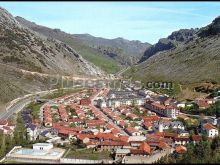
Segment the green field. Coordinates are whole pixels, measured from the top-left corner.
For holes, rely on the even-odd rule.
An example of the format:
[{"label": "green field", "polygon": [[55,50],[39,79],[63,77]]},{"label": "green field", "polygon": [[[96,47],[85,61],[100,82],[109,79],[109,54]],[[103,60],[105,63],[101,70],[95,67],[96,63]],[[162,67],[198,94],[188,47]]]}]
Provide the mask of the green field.
[{"label": "green field", "polygon": [[79,150],[71,150],[67,151],[67,155],[66,153],[65,158],[69,158],[82,159],[97,160],[108,159],[112,159],[111,155],[110,157],[110,152],[106,151],[99,152],[97,151],[93,151],[93,149],[81,149]]}]

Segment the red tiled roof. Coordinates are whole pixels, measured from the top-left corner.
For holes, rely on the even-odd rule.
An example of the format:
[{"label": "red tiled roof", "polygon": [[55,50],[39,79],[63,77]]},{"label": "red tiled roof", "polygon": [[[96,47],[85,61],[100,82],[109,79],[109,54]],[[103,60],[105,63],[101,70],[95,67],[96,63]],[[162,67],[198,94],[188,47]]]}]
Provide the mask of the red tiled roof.
[{"label": "red tiled roof", "polygon": [[143,116],[142,119],[146,122],[150,122],[159,121],[161,119],[157,116]]},{"label": "red tiled roof", "polygon": [[188,137],[181,136],[183,137],[175,137],[175,141],[190,141],[190,138]]},{"label": "red tiled roof", "polygon": [[209,123],[207,123],[203,125],[204,128],[208,130],[215,129],[217,128],[215,127],[211,124]]},{"label": "red tiled roof", "polygon": [[143,142],[139,147],[139,149],[144,151],[146,153],[150,154],[151,150],[150,146],[148,146],[150,145],[145,142]]},{"label": "red tiled roof", "polygon": [[155,133],[156,135],[165,137],[169,137],[174,138],[178,136],[178,134],[174,133],[162,132],[159,132]]},{"label": "red tiled roof", "polygon": [[129,136],[123,135],[118,137],[120,138],[119,139],[122,141],[128,142]]},{"label": "red tiled roof", "polygon": [[120,126],[125,127],[127,124],[128,123],[123,120],[122,119],[119,123]]},{"label": "red tiled roof", "polygon": [[207,101],[208,100],[198,100],[197,103],[199,107],[209,108],[208,107],[210,106]]},{"label": "red tiled roof", "polygon": [[158,147],[162,149],[170,148],[170,147],[167,143],[163,142],[159,142],[159,143]]},{"label": "red tiled roof", "polygon": [[98,139],[111,140],[118,140],[120,139],[113,134],[111,133],[97,133],[99,134],[95,135]]},{"label": "red tiled roof", "polygon": [[160,109],[166,109],[166,106],[155,102],[154,102],[150,104]]},{"label": "red tiled roof", "polygon": [[152,125],[152,123],[150,122],[144,122],[143,125],[147,128],[151,127]]},{"label": "red tiled roof", "polygon": [[126,129],[129,133],[140,132],[138,130],[132,127],[127,127]]},{"label": "red tiled roof", "polygon": [[202,136],[198,135],[192,135],[192,140],[195,141],[201,141],[202,140]]},{"label": "red tiled roof", "polygon": [[176,147],[176,152],[180,154],[183,153],[184,153],[188,150],[187,149],[185,146],[179,145]]},{"label": "red tiled roof", "polygon": [[0,125],[7,125],[8,121],[6,120],[0,120]]},{"label": "red tiled roof", "polygon": [[78,118],[73,118],[68,120],[70,122],[74,122],[72,123],[77,122],[82,122],[84,121]]}]

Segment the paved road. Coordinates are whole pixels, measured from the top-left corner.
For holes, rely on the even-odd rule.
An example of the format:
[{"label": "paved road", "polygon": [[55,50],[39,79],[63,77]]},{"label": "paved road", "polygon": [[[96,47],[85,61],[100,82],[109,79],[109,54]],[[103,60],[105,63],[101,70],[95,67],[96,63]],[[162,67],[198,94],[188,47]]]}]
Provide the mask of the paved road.
[{"label": "paved road", "polygon": [[20,98],[14,99],[16,100],[11,101],[11,104],[7,107],[5,111],[3,111],[0,115],[0,119],[7,119],[15,113],[19,112],[21,110],[27,105],[34,100],[34,97],[38,95],[43,96],[51,92],[53,92],[57,90],[58,89],[54,89],[54,90],[43,91],[34,93],[35,94],[29,94],[24,96]]},{"label": "paved road", "polygon": [[123,69],[117,73],[115,75],[119,77],[120,75],[121,77],[121,74],[125,72],[127,70],[131,68],[130,66],[128,67]]},{"label": "paved road", "polygon": [[[200,115],[196,115],[188,114],[180,112],[179,114],[181,114],[191,117],[200,117]],[[215,118],[215,116],[205,116],[203,117],[211,118]]]}]

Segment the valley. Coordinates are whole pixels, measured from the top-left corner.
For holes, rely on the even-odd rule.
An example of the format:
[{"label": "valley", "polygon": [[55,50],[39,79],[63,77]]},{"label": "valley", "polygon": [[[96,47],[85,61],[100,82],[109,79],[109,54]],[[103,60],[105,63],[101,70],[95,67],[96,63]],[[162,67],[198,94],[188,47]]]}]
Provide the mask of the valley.
[{"label": "valley", "polygon": [[[215,163],[220,161],[219,157],[220,97],[220,15],[208,24],[198,28],[177,29],[165,38],[161,38],[154,44],[137,40],[129,40],[119,36],[114,38],[104,38],[85,33],[79,34],[69,33],[63,29],[47,27],[20,16],[13,15],[5,9],[0,6],[0,143],[1,149],[0,153],[1,163],[15,162],[38,163],[104,163],[108,164],[133,163],[177,162],[181,160],[188,161],[183,157],[199,147],[200,155],[209,147],[208,155],[214,158],[208,162]],[[127,16],[123,19],[129,22],[132,17]],[[129,27],[128,33],[132,31],[134,27]],[[136,27],[142,33],[143,27]],[[113,33],[117,33],[117,29],[112,29]],[[190,162],[195,161],[189,155]],[[168,89],[166,83],[172,84]],[[84,18],[81,12],[79,18]],[[116,25],[121,25],[119,20]],[[138,17],[134,17],[140,23]],[[65,20],[67,24],[71,20]],[[204,156],[200,160],[208,158]],[[201,161],[196,158],[197,163]]]}]

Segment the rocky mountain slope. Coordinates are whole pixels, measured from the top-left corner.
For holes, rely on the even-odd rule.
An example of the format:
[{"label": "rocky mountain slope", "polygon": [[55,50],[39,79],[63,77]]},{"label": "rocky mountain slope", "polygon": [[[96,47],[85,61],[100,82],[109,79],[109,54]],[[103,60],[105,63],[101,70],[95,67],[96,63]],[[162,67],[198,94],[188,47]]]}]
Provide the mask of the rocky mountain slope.
[{"label": "rocky mountain slope", "polygon": [[131,41],[118,37],[120,38],[111,39],[107,39],[99,37],[95,37],[91,35],[87,34],[74,34],[73,36],[81,40],[82,40],[83,43],[87,44],[91,47],[92,47],[105,54],[113,58],[117,61],[124,65],[131,65],[137,62],[143,54],[147,48],[148,48],[152,45],[148,43],[143,43],[139,41],[135,40]]},{"label": "rocky mountain slope", "polygon": [[[198,82],[220,82],[220,25],[220,20],[218,16],[210,25],[196,30],[196,32],[193,31],[187,35],[186,42],[182,38],[179,42],[183,40],[184,42],[173,48],[165,51],[159,51],[155,54],[151,56],[145,61],[133,67],[124,74],[128,77],[132,77],[135,79],[140,79],[146,81],[158,80],[167,81],[173,81],[185,83]],[[173,39],[177,40],[177,36],[173,37],[170,35],[168,40]]]},{"label": "rocky mountain slope", "polygon": [[113,58],[92,47],[90,47],[87,43],[81,42],[83,41],[73,35],[64,32],[59,29],[53,29],[43,26],[35,24],[37,23],[31,22],[21,17],[16,17],[16,20],[21,24],[26,27],[27,27],[32,30],[50,38],[54,38],[59,40],[67,44],[72,48],[78,52],[82,57],[99,67],[108,73],[114,73],[120,70],[121,66],[122,67],[120,62],[118,62]]},{"label": "rocky mountain slope", "polygon": [[154,55],[159,52],[168,50],[172,49],[176,49],[175,48],[183,45],[188,42],[192,40],[197,36],[196,34],[198,30],[199,29],[183,29],[174,32],[166,38],[163,38],[158,41],[159,42],[155,44],[148,48],[144,53],[144,54],[138,62],[139,63],[140,63],[146,60],[150,57]]},{"label": "rocky mountain slope", "polygon": [[66,44],[57,40],[41,35],[23,26],[9,13],[5,9],[0,8],[0,51],[1,49],[0,58],[0,62],[3,63],[8,64],[24,69],[32,71],[55,74],[72,75],[79,75],[96,76],[102,72],[93,65],[85,60],[70,47]]},{"label": "rocky mountain slope", "polygon": [[21,69],[33,72],[45,73],[49,75],[64,75],[78,77],[104,77],[106,74],[101,70],[93,64],[84,59],[84,58],[73,49],[65,43],[55,39],[47,37],[32,30],[24,26],[17,21],[9,12],[2,8],[0,8],[0,106],[5,103],[15,98],[28,93],[44,89],[48,89],[49,81],[49,77],[46,78],[41,76],[31,75],[25,75],[27,74],[20,71]]}]

